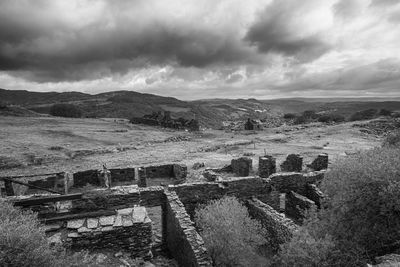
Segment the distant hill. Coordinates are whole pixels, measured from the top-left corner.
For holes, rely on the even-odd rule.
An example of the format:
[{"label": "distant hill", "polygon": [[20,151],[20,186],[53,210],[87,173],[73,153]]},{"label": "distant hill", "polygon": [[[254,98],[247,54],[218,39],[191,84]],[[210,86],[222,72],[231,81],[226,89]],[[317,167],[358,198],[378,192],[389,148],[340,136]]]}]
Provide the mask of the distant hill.
[{"label": "distant hill", "polygon": [[[341,114],[347,117],[357,111],[373,108],[379,109],[400,110],[400,99],[392,99],[396,101],[385,101],[388,99],[365,98],[361,99],[331,98],[297,98],[266,100],[246,99],[213,99],[190,101],[183,101],[175,98],[129,91],[115,91],[93,95],[77,92],[66,92],[62,93],[52,92],[34,92],[23,90],[10,90],[0,89],[0,102],[21,106],[20,114],[27,114],[31,111],[39,113],[48,114],[51,106],[56,103],[69,103],[79,106],[86,117],[114,117],[127,118],[138,117],[158,111],[170,111],[173,118],[182,117],[186,119],[197,118],[202,126],[219,128],[223,121],[234,120],[243,120],[249,118],[265,118],[281,116],[285,113],[299,113],[306,110],[331,111]],[[37,113],[31,113],[32,117]]]},{"label": "distant hill", "polygon": [[116,91],[92,95],[83,93],[75,92],[58,93],[54,92],[33,92],[22,90],[15,91],[11,90],[0,89],[0,98],[3,102],[15,105],[19,105],[30,110],[40,113],[48,114],[51,106],[56,103],[70,103],[79,106],[86,117],[119,117],[123,118],[140,117],[146,114],[159,111],[170,111],[172,116],[176,118],[181,117],[188,119],[197,118],[202,126],[217,128],[221,126],[222,121],[229,120],[243,119],[249,117],[253,117],[263,113],[270,112],[267,104],[254,100],[250,101],[246,100],[222,100],[221,103],[198,101],[182,101],[172,97],[165,97],[152,94],[147,94],[130,91]]}]

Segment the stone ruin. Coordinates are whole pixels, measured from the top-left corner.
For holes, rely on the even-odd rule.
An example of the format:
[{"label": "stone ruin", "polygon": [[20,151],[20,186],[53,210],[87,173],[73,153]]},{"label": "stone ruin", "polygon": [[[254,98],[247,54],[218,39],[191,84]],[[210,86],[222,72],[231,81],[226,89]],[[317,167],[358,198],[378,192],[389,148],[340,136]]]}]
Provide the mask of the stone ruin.
[{"label": "stone ruin", "polygon": [[[129,185],[136,184],[141,187],[157,185],[168,183],[173,183],[175,184],[185,182],[187,175],[187,166],[183,164],[162,164],[164,165],[145,166],[136,168],[132,167],[128,168],[116,168],[108,169],[104,168],[100,170],[97,169],[81,171],[73,173],[63,172],[41,179],[30,181],[27,184],[32,187],[27,189],[26,194],[40,193],[44,189],[51,190],[65,194],[73,190],[78,190],[87,186],[98,187],[107,187],[122,185]],[[11,182],[5,182],[4,183],[5,188],[1,190],[6,196],[14,196],[14,190]]]},{"label": "stone ruin", "polygon": [[[118,249],[129,253],[134,257],[151,258],[153,249],[151,220],[147,217],[146,208],[161,207],[162,239],[162,247],[182,266],[212,266],[212,261],[201,237],[193,221],[196,207],[227,195],[237,197],[247,206],[250,216],[259,221],[267,229],[271,248],[276,252],[281,244],[288,241],[301,224],[307,209],[321,207],[324,197],[323,193],[318,189],[318,185],[325,175],[325,170],[306,173],[296,172],[276,172],[275,158],[268,156],[262,156],[259,162],[260,173],[264,176],[234,177],[221,181],[177,184],[178,185],[139,187],[135,185],[125,185],[108,188],[101,188],[78,194],[9,197],[5,199],[12,202],[17,206],[37,212],[39,220],[46,226],[46,233],[50,240],[56,240],[69,249]],[[231,164],[247,170],[252,163],[246,159],[237,159]],[[151,165],[145,172],[147,178],[151,179],[152,171]],[[154,172],[167,173],[172,169],[163,168]],[[175,166],[175,172],[183,174],[186,170],[176,170],[180,168]]]},{"label": "stone ruin", "polygon": [[259,121],[248,118],[248,119],[244,125],[244,129],[247,130],[262,130],[262,126],[260,122]]},{"label": "stone ruin", "polygon": [[161,126],[166,128],[181,129],[186,129],[192,131],[200,131],[200,124],[196,119],[188,120],[181,117],[177,119],[171,118],[171,113],[165,110],[163,115],[160,110],[159,112],[154,112],[151,114],[145,115],[142,117],[134,117],[130,119],[130,122],[134,124],[143,124],[153,126]]}]

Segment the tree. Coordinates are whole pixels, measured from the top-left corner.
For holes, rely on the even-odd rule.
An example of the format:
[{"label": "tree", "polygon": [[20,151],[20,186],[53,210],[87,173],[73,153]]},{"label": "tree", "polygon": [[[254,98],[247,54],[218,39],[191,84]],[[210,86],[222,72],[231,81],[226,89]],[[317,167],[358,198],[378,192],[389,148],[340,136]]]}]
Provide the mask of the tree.
[{"label": "tree", "polygon": [[82,111],[76,106],[72,104],[54,104],[50,109],[50,115],[55,116],[63,117],[78,118],[82,116]]},{"label": "tree", "polygon": [[250,218],[246,207],[239,203],[237,199],[233,197],[225,197],[221,199],[212,201],[206,206],[202,207],[196,211],[196,223],[199,228],[207,248],[216,266],[265,266],[268,261],[257,253],[258,247],[268,242],[265,237],[266,232],[262,227],[260,223]]}]

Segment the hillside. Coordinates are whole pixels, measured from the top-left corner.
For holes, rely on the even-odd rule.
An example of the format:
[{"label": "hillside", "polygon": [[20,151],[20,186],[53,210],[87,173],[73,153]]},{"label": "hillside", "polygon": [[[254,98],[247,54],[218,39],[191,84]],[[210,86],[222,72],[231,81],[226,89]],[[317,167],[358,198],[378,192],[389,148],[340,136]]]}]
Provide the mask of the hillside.
[{"label": "hillside", "polygon": [[[393,101],[376,98],[362,98],[358,100],[342,98],[326,99],[320,98],[316,99],[300,98],[266,100],[246,99],[213,99],[190,101],[183,101],[172,97],[168,97],[131,91],[115,91],[93,95],[77,92],[66,92],[62,93],[52,92],[33,92],[22,90],[10,90],[0,89],[0,100],[5,103],[14,105],[15,114],[35,116],[39,113],[48,114],[51,106],[56,103],[69,103],[79,106],[85,117],[96,118],[102,117],[115,118],[122,118],[141,117],[146,114],[159,111],[170,111],[172,117],[190,119],[195,118],[199,120],[200,124],[206,127],[219,128],[223,121],[231,121],[244,120],[248,118],[260,119],[281,117],[284,113],[300,113],[307,110],[334,112],[347,117],[358,111],[372,108],[379,109],[400,110],[400,101],[394,97]],[[3,112],[2,115],[12,115],[14,112]],[[16,105],[20,106],[21,110],[16,112]],[[30,110],[36,113],[29,114]]]},{"label": "hillside", "polygon": [[170,111],[172,116],[176,118],[181,117],[188,119],[196,118],[203,126],[217,128],[221,127],[222,121],[229,120],[243,119],[249,117],[253,117],[270,111],[267,104],[261,102],[256,100],[237,100],[205,101],[191,101],[193,102],[182,101],[172,97],[165,97],[151,94],[147,94],[130,91],[117,91],[104,93],[93,95],[76,92],[57,93],[53,92],[44,93],[25,91],[16,91],[0,89],[0,99],[4,102],[9,104],[18,105],[33,111],[40,113],[48,114],[51,106],[56,103],[70,103],[79,106],[82,110],[85,117],[106,117],[113,118],[117,117],[124,118],[139,117],[157,111]]}]

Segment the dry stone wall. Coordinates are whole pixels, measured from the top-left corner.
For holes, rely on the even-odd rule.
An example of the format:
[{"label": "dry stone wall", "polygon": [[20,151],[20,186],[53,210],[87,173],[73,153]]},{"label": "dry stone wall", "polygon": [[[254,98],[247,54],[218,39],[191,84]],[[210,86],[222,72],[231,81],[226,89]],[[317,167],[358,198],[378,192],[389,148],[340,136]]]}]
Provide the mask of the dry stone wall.
[{"label": "dry stone wall", "polygon": [[240,158],[231,160],[231,166],[234,174],[240,177],[244,177],[249,176],[250,172],[252,169],[252,159],[246,157],[242,157]]},{"label": "dry stone wall", "polygon": [[212,267],[211,260],[205,247],[204,242],[196,230],[194,224],[191,220],[178,196],[175,192],[167,191],[165,192],[167,200],[166,204],[165,217],[166,218],[165,225],[166,232],[164,237],[168,248],[173,257],[180,263],[180,266],[195,267],[200,266],[204,267],[208,266]]},{"label": "dry stone wall", "polygon": [[151,258],[152,230],[152,225],[150,220],[144,207],[135,207],[118,210],[116,215],[80,219],[67,221],[66,225],[67,231],[67,235],[65,243],[73,249],[108,249],[123,250],[129,253],[134,257]]},{"label": "dry stone wall", "polygon": [[303,161],[303,157],[298,154],[292,154],[288,155],[285,161],[280,165],[281,169],[281,171],[286,172],[301,172],[302,170]]},{"label": "dry stone wall", "polygon": [[294,232],[298,230],[298,226],[291,220],[287,218],[282,214],[276,211],[275,209],[268,205],[255,198],[247,201],[247,206],[250,216],[259,221],[268,232],[269,246],[275,251],[279,250],[279,245],[284,243],[290,240]]},{"label": "dry stone wall", "polygon": [[276,159],[273,157],[268,155],[264,155],[266,156],[259,157],[259,176],[262,178],[267,178],[271,175],[275,173],[276,173]]},{"label": "dry stone wall", "polygon": [[311,200],[304,196],[296,193],[292,191],[286,194],[285,210],[285,214],[291,218],[296,222],[298,223],[302,223],[305,216],[305,211],[310,209],[315,208],[315,203]]}]

